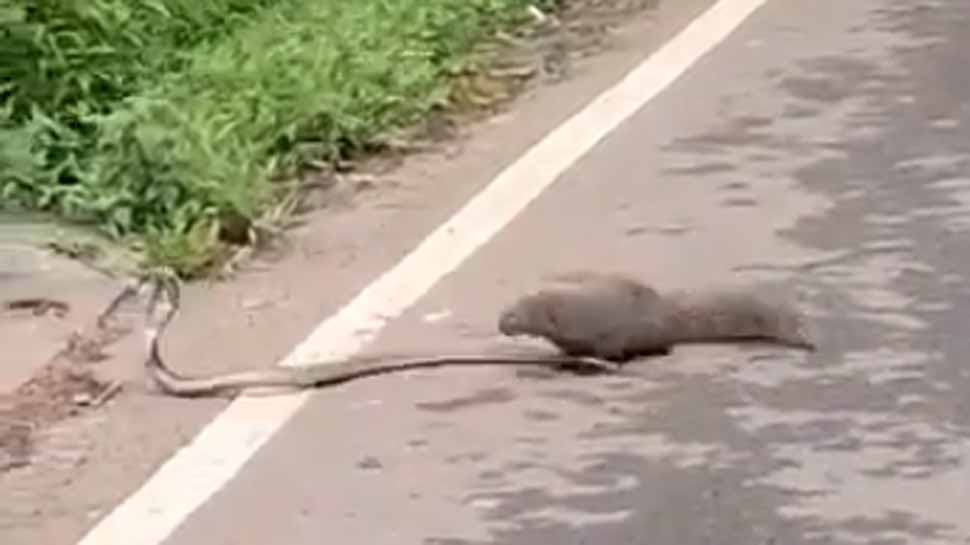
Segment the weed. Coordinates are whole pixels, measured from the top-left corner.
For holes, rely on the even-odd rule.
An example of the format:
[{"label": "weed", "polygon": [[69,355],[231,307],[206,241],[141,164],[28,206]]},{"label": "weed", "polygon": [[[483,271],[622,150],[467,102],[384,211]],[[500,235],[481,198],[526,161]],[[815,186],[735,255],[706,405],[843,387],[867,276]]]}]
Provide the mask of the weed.
[{"label": "weed", "polygon": [[281,170],[299,168],[310,149],[314,159],[334,160],[363,151],[387,130],[411,124],[447,98],[450,79],[468,66],[472,47],[495,30],[516,25],[527,15],[528,0],[360,0],[355,2],[290,0],[0,0],[0,207],[51,211],[68,218],[92,222],[116,240],[130,240],[143,249],[147,263],[170,266],[185,276],[200,273],[223,259],[231,246],[249,242],[254,221],[282,198],[271,178]]}]

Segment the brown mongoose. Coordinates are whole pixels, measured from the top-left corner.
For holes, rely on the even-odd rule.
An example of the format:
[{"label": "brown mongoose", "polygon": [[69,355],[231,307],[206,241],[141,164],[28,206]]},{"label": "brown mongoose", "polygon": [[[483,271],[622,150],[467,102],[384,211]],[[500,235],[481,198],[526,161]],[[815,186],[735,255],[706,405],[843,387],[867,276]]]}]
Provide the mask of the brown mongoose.
[{"label": "brown mongoose", "polygon": [[614,362],[625,362],[633,358],[667,354],[676,344],[760,341],[813,351],[816,347],[808,332],[803,318],[795,309],[780,303],[772,303],[749,292],[728,289],[694,293],[685,291],[661,294],[640,281],[620,275],[592,274],[574,277],[569,285],[546,288],[518,299],[500,314],[499,329],[506,336],[526,335],[542,338],[552,343],[566,355],[598,358]]}]

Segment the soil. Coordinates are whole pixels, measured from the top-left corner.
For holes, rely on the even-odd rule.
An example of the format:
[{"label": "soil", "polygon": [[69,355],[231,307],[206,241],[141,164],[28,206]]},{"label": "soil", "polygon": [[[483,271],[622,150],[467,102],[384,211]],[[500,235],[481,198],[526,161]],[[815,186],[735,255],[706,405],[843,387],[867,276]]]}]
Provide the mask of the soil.
[{"label": "soil", "polygon": [[[37,433],[64,420],[96,409],[119,390],[118,382],[99,380],[95,364],[107,358],[105,349],[132,330],[121,321],[124,305],[119,305],[100,316],[89,333],[78,331],[69,336],[63,348],[46,364],[38,368],[27,381],[11,392],[0,392],[0,474],[29,465],[37,457],[46,454],[39,451],[34,438]],[[37,305],[6,304],[6,311],[27,310],[35,314],[49,307],[66,314],[67,305],[39,299]],[[27,300],[19,300],[13,303],[21,303]]]}]

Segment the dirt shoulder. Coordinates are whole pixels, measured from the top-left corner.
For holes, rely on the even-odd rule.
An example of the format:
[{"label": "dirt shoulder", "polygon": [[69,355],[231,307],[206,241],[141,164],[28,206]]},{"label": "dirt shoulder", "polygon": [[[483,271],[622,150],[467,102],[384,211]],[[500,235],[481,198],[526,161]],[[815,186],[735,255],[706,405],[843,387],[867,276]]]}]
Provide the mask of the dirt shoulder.
[{"label": "dirt shoulder", "polygon": [[[262,252],[246,260],[230,281],[187,285],[181,314],[163,344],[168,359],[178,370],[194,374],[265,367],[278,361],[317,324],[405,254],[531,144],[584,105],[711,3],[705,0],[658,4],[649,1],[582,2],[583,9],[561,23],[568,33],[553,33],[521,47],[541,63],[558,65],[539,72],[517,98],[492,108],[487,116],[453,126],[418,149],[385,154],[354,166],[354,172],[332,174],[307,200],[308,210],[280,247]],[[141,337],[137,324],[113,336],[81,364],[62,353],[77,328],[90,335],[94,317],[122,286],[117,280],[94,281],[101,287],[86,290],[90,299],[67,317],[30,316],[37,332],[49,321],[61,328],[41,349],[16,351],[35,363],[43,351],[49,366],[34,365],[20,387],[5,385],[5,406],[19,406],[0,445],[12,462],[0,475],[0,531],[6,544],[71,544],[182,445],[191,440],[226,403],[219,400],[180,400],[162,397],[146,387],[141,372]],[[24,283],[16,297],[50,291]],[[99,400],[116,382],[122,388]]]}]

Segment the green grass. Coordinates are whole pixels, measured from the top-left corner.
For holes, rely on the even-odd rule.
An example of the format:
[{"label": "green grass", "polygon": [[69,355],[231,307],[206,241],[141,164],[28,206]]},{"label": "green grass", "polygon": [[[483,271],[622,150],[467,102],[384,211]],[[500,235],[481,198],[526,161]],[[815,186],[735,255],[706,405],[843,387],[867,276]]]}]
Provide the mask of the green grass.
[{"label": "green grass", "polygon": [[498,29],[516,25],[527,17],[526,6],[549,4],[524,0],[207,0],[0,0],[0,208],[49,211],[66,218],[89,222],[113,238],[140,249],[147,265],[168,265],[187,277],[204,271],[226,257],[232,243],[242,243],[259,218],[279,202],[285,186],[272,180],[312,159],[331,160],[364,151],[385,131],[415,122],[446,97],[452,77],[467,64],[472,47]]}]

